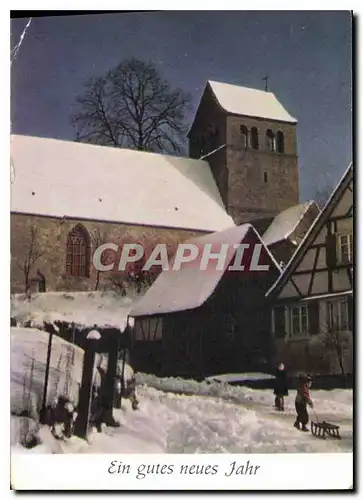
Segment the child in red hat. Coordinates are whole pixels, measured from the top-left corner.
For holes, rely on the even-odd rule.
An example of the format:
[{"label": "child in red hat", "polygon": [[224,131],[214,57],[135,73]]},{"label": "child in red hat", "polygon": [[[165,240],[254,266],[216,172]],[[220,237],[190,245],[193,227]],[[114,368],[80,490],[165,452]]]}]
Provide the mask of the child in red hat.
[{"label": "child in red hat", "polygon": [[294,427],[300,430],[300,423],[301,425],[301,431],[308,432],[307,426],[309,419],[307,408],[307,404],[313,409],[313,403],[311,399],[309,390],[312,384],[312,378],[309,376],[303,377],[297,390],[295,401],[295,406],[297,414],[296,420],[294,424]]}]

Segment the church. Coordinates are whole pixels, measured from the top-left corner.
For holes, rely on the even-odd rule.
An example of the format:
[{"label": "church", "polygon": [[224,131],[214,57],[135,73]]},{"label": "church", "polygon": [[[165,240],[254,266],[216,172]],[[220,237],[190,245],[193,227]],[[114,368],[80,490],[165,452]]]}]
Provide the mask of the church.
[{"label": "church", "polygon": [[201,98],[192,124],[188,133],[189,157],[180,157],[45,138],[11,135],[11,293],[38,292],[41,282],[43,291],[87,291],[107,289],[112,278],[108,272],[99,274],[92,264],[93,251],[102,243],[115,242],[139,243],[150,248],[159,243],[166,243],[171,253],[178,243],[248,223],[252,225],[281,268],[288,262],[319,212],[316,202],[299,203],[299,187],[296,121],[272,93],[208,80]]}]

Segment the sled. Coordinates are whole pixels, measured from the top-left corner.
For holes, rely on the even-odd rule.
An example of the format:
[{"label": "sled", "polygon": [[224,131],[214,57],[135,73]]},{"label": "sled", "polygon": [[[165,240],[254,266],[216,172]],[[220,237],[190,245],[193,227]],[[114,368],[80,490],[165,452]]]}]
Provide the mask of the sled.
[{"label": "sled", "polygon": [[314,436],[317,437],[325,439],[327,435],[334,438],[341,439],[341,437],[339,433],[340,426],[329,423],[325,421],[312,421],[311,424],[311,431]]}]

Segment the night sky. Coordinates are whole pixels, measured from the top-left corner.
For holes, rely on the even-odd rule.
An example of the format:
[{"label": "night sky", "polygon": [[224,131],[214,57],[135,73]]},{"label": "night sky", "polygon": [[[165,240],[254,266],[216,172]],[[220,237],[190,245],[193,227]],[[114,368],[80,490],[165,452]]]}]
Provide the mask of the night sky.
[{"label": "night sky", "polygon": [[[100,76],[126,58],[134,57],[155,63],[164,77],[173,85],[192,93],[194,113],[207,79],[264,89],[263,76],[269,74],[269,88],[292,115],[298,119],[297,131],[299,148],[300,194],[302,201],[314,197],[317,187],[335,186],[352,158],[352,49],[351,19],[349,11],[335,12],[272,11],[192,12],[185,11],[45,17],[33,19],[16,59],[12,64],[12,133],[73,140],[75,136],[70,120],[75,97],[81,93],[83,82],[92,76]],[[28,19],[11,20],[12,39],[11,46],[15,46]],[[192,113],[188,117],[190,124],[193,117]]]}]

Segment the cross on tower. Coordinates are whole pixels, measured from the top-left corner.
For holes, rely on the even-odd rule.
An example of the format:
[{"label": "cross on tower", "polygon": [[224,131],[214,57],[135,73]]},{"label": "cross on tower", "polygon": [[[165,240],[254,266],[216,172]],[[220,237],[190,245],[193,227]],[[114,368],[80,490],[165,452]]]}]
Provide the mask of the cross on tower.
[{"label": "cross on tower", "polygon": [[266,76],[261,79],[265,81],[265,90],[267,93],[268,89],[268,81],[269,77],[267,74]]}]

